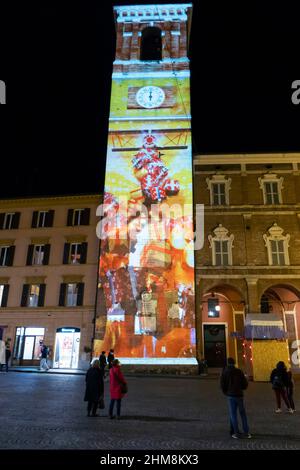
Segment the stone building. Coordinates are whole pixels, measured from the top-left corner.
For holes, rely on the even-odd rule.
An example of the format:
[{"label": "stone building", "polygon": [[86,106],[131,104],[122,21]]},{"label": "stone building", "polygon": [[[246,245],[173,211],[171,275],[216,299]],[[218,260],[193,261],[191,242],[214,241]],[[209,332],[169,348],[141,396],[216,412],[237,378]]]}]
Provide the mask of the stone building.
[{"label": "stone building", "polygon": [[243,365],[245,352],[241,333],[244,327],[245,313],[275,313],[283,320],[288,336],[291,365],[295,368],[299,368],[297,349],[298,332],[300,328],[300,240],[299,236],[300,212],[300,154],[296,153],[275,154],[203,155],[195,155],[194,160],[194,191],[195,203],[205,204],[205,241],[203,249],[196,252],[197,312],[198,352],[206,357],[210,366],[221,367],[226,356],[235,356],[239,365]]},{"label": "stone building", "polygon": [[91,346],[93,334],[98,251],[98,240],[96,236],[96,208],[99,202],[99,195],[75,195],[74,196],[0,200],[0,329],[4,339],[12,338],[13,365],[38,365],[40,349],[39,345],[42,340],[50,348],[53,367],[74,368],[82,366],[86,348]]}]

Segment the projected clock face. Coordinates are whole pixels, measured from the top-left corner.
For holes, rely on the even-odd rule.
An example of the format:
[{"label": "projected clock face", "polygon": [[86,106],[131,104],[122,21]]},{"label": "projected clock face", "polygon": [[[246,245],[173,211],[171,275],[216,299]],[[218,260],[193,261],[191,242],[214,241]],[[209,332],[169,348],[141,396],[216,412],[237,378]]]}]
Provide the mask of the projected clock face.
[{"label": "projected clock face", "polygon": [[148,108],[155,108],[159,107],[163,103],[165,98],[165,94],[163,90],[159,87],[155,86],[146,86],[139,89],[136,95],[136,101],[141,107]]}]

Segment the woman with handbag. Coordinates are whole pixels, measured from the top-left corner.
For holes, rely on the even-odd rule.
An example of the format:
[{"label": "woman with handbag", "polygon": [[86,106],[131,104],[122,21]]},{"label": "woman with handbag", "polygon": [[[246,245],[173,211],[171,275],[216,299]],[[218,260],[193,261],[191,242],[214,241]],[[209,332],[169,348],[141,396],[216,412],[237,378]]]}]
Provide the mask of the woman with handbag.
[{"label": "woman with handbag", "polygon": [[120,419],[121,409],[121,401],[124,396],[128,391],[127,384],[123,375],[121,371],[120,365],[120,361],[118,359],[114,359],[112,363],[112,367],[110,370],[110,394],[111,400],[109,410],[109,416],[112,420],[114,418],[113,411],[115,402],[117,402],[117,419]]}]

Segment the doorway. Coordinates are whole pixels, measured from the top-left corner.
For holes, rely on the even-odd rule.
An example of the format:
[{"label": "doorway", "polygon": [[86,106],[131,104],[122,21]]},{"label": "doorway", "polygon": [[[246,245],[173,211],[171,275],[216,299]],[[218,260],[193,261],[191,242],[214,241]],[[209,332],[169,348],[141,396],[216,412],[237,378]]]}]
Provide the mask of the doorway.
[{"label": "doorway", "polygon": [[40,359],[40,341],[43,341],[45,332],[45,328],[29,327],[17,327],[14,345],[13,358],[18,361],[20,365],[27,366],[32,366],[39,365]]},{"label": "doorway", "polygon": [[226,347],[226,337],[225,324],[212,323],[203,325],[204,347],[204,356],[206,360],[209,367],[213,367],[222,368],[226,363],[227,354]]},{"label": "doorway", "polygon": [[80,337],[81,333],[79,328],[65,327],[57,329],[56,333],[55,350],[53,366],[55,368],[75,369],[78,368],[79,355],[80,341]]}]

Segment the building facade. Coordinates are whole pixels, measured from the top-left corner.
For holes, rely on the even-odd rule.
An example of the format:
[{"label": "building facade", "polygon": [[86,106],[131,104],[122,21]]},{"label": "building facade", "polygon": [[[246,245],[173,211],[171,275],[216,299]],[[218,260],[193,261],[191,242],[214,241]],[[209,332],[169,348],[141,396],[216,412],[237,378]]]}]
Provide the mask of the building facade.
[{"label": "building facade", "polygon": [[94,312],[98,258],[98,240],[96,236],[96,208],[99,203],[99,196],[94,195],[5,200],[0,200],[0,328],[4,339],[12,338],[12,365],[38,365],[41,340],[50,348],[50,360],[54,368],[75,368],[83,366],[86,357],[85,350],[91,347],[94,330]]},{"label": "building facade", "polygon": [[295,153],[281,154],[202,155],[194,156],[194,182],[195,202],[205,204],[204,247],[196,253],[197,299],[197,316],[198,320],[197,333],[199,355],[204,355],[210,366],[221,367],[226,356],[234,356],[239,365],[243,366],[246,353],[242,335],[246,313],[276,314],[281,318],[288,336],[290,363],[293,368],[299,369],[299,359],[297,351],[300,328],[300,242],[299,234],[300,222],[300,153]]}]

